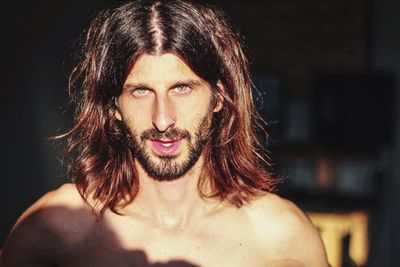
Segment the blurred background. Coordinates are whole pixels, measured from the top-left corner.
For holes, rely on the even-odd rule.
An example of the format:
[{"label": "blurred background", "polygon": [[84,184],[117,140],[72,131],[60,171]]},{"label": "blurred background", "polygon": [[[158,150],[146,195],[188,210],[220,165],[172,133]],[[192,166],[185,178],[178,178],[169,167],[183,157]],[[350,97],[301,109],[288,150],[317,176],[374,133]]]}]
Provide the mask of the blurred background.
[{"label": "blurred background", "polygon": [[[400,86],[399,82],[400,66],[400,2],[396,0],[350,0],[346,1],[324,0],[294,1],[290,0],[226,1],[211,0],[207,1],[224,9],[243,34],[251,64],[254,83],[257,88],[254,93],[258,109],[269,125],[270,140],[264,144],[269,149],[274,174],[284,179],[277,193],[292,200],[308,213],[323,235],[324,241],[330,249],[329,255],[332,266],[400,266],[400,213]],[[44,193],[69,180],[59,160],[63,144],[48,141],[47,137],[61,133],[72,125],[72,112],[68,107],[66,90],[77,42],[95,12],[116,3],[110,0],[64,1],[8,1],[2,9],[2,47],[1,66],[3,102],[1,106],[3,119],[1,138],[2,142],[0,192],[1,217],[0,222],[0,247],[20,214]]]}]

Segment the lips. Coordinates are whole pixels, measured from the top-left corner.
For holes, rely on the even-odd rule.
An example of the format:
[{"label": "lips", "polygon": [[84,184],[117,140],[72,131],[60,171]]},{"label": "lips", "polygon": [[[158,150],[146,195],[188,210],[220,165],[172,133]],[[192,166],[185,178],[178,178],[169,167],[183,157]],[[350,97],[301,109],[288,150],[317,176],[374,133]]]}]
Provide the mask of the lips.
[{"label": "lips", "polygon": [[171,155],[175,154],[178,150],[182,142],[182,140],[166,140],[168,141],[160,140],[152,140],[151,142],[154,149],[157,153],[164,155]]}]

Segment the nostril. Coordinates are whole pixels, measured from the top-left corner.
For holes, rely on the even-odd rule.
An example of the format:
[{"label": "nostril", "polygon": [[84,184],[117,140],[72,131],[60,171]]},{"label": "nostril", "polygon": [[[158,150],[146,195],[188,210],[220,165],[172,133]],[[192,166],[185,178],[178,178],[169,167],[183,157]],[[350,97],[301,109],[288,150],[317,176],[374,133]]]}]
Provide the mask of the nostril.
[{"label": "nostril", "polygon": [[161,121],[155,122],[153,123],[154,127],[161,133],[166,132],[168,129],[176,127],[175,126],[175,121],[173,120],[169,121],[159,122]]},{"label": "nostril", "polygon": [[156,129],[160,132],[164,132],[168,130],[170,128],[174,127],[176,123],[175,117],[168,111],[165,109],[158,109],[154,115],[153,120],[153,124]]},{"label": "nostril", "polygon": [[175,127],[176,123],[176,121],[173,116],[171,116],[167,114],[157,114],[154,119],[153,122],[154,127],[160,132],[164,132],[171,128]]}]

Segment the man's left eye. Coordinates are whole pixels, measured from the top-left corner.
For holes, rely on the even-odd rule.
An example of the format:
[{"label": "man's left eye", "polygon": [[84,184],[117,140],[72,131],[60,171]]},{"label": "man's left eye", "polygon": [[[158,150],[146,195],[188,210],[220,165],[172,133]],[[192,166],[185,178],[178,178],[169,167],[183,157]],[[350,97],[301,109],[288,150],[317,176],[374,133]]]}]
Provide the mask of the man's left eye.
[{"label": "man's left eye", "polygon": [[175,92],[178,93],[187,93],[191,91],[191,88],[189,86],[185,85],[178,85],[180,86],[176,86],[174,89]]}]

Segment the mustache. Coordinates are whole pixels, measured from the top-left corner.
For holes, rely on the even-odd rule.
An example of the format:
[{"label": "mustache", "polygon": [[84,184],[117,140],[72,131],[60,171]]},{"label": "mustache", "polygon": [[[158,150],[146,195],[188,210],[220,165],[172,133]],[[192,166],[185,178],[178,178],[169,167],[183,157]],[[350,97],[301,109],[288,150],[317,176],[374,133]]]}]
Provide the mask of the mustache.
[{"label": "mustache", "polygon": [[171,128],[164,132],[160,132],[156,129],[150,129],[143,131],[140,137],[142,141],[142,142],[146,140],[153,140],[168,139],[172,140],[183,139],[187,139],[191,142],[191,137],[190,133],[186,130],[181,129],[177,128]]}]

